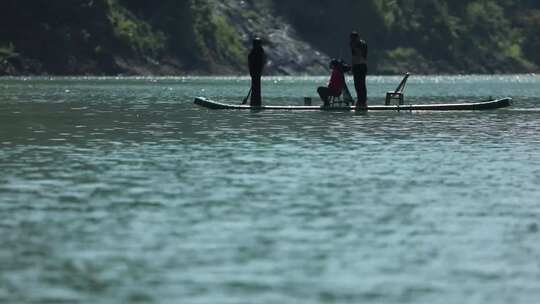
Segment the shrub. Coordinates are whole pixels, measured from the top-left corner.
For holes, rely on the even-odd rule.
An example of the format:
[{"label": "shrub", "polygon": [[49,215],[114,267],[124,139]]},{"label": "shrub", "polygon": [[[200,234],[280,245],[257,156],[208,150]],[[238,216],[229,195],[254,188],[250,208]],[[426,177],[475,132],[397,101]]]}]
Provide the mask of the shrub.
[{"label": "shrub", "polygon": [[138,18],[132,13],[119,4],[114,0],[109,0],[110,9],[109,16],[110,21],[113,27],[113,32],[115,36],[127,46],[138,53],[150,55],[154,57],[159,56],[165,48],[166,44],[166,37],[162,32],[153,30],[151,26],[146,22]]}]

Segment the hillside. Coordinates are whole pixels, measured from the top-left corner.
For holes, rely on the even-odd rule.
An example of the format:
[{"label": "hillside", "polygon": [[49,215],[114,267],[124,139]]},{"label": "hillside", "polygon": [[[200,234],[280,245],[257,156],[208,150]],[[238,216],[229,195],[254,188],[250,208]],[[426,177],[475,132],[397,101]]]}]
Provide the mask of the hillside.
[{"label": "hillside", "polygon": [[118,75],[246,74],[245,59],[253,36],[260,35],[265,39],[269,60],[268,73],[284,75],[297,74],[325,74],[328,57],[349,58],[347,39],[351,29],[357,29],[370,45],[370,72],[380,74],[400,73],[406,70],[416,73],[496,73],[537,72],[540,65],[540,2],[532,0],[507,1],[503,0],[444,0],[368,0],[364,1],[344,0],[297,0],[293,1],[273,0],[218,1],[214,0],[161,0],[157,3],[144,0],[3,0],[0,4],[0,75]]}]

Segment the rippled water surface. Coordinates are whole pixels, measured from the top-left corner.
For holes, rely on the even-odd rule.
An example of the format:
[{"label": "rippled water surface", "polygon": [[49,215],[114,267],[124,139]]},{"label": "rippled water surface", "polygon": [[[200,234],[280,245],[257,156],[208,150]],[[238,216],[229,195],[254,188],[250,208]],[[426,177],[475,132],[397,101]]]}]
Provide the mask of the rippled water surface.
[{"label": "rippled water surface", "polygon": [[[465,303],[536,303],[540,298],[540,76],[528,75],[504,76],[413,76],[406,90],[406,103],[478,101],[491,97],[513,96],[513,108],[482,112],[371,112],[367,114],[342,113],[218,111],[194,107],[193,96],[204,96],[223,101],[240,101],[247,92],[247,78],[0,78],[0,303]],[[326,82],[325,78],[267,78],[263,84],[266,104],[301,104],[304,96],[315,96],[315,87]],[[368,84],[370,104],[383,103],[384,93],[396,87],[401,77],[371,77]]]}]

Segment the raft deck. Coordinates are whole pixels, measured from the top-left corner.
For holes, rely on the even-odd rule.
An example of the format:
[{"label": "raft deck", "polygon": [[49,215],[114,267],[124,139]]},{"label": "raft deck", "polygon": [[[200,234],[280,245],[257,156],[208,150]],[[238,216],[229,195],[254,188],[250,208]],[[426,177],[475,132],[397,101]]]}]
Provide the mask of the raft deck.
[{"label": "raft deck", "polygon": [[[383,105],[368,105],[368,111],[461,111],[484,110],[489,110],[503,108],[511,106],[512,102],[511,98],[498,99],[480,102],[454,103],[427,104]],[[202,97],[197,97],[194,101],[195,104],[206,108],[213,109],[257,110],[287,110],[291,111],[295,110],[302,111],[351,111],[356,108],[353,106],[332,106],[328,107],[318,106],[272,105],[263,105],[259,107],[253,107],[249,105],[231,104],[218,102]]]}]

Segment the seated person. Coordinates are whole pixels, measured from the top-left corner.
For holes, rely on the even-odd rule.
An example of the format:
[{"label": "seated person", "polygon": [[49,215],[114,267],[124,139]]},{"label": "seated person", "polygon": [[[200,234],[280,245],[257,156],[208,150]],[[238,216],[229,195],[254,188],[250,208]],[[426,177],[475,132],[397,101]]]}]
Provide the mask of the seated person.
[{"label": "seated person", "polygon": [[318,87],[317,91],[321,99],[324,103],[324,106],[329,106],[329,99],[332,95],[332,97],[336,97],[340,96],[345,85],[345,80],[344,76],[343,65],[340,61],[334,59],[330,62],[330,66],[332,73],[327,87]]}]

